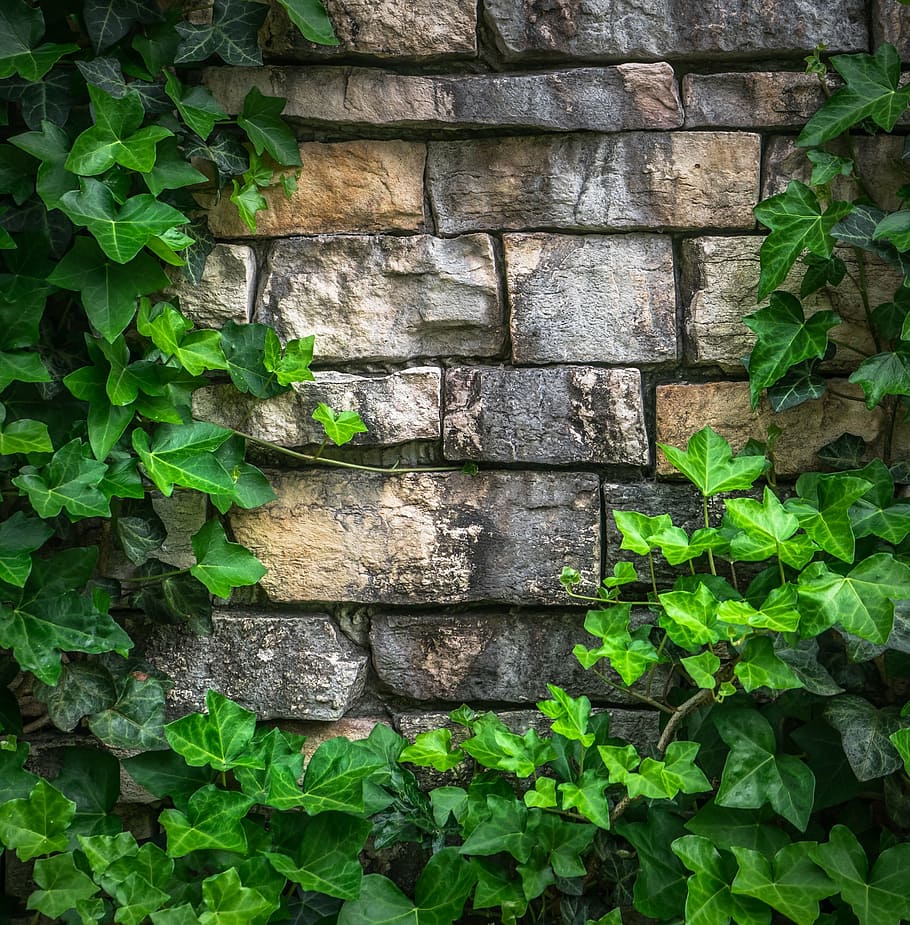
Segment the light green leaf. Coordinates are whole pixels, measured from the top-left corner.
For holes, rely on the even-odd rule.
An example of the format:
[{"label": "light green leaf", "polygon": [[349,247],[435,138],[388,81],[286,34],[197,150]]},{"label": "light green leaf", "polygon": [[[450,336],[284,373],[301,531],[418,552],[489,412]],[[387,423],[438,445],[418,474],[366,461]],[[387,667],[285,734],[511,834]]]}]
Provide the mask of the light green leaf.
[{"label": "light green leaf", "polygon": [[362,813],[364,808],[364,784],[369,777],[379,770],[388,766],[388,761],[370,749],[367,743],[355,742],[340,737],[324,741],[315,751],[307,767],[303,782],[306,811],[312,815],[331,810],[353,813]]},{"label": "light green leaf", "polygon": [[241,823],[254,800],[236,791],[223,791],[213,784],[209,784],[197,791],[189,798],[186,814],[174,809],[163,810],[158,818],[167,835],[167,854],[171,857],[182,857],[193,851],[204,850],[243,852],[247,851],[247,838]]},{"label": "light green leaf", "polygon": [[730,539],[731,554],[740,561],[761,561],[768,558],[779,557],[784,563],[800,569],[813,557],[815,547],[811,540],[804,535],[794,536],[800,525],[798,518],[787,511],[770,488],[765,486],[762,503],[750,498],[729,499],[726,504],[725,525],[730,525],[741,531]]},{"label": "light green leaf", "polygon": [[705,427],[689,439],[686,451],[660,444],[660,448],[672,464],[697,487],[704,497],[710,497],[721,492],[749,489],[763,471],[765,460],[760,456],[733,457],[729,443],[709,427]]},{"label": "light green leaf", "polygon": [[[5,426],[0,426],[0,455],[11,455],[17,453],[54,452],[46,423],[28,419],[24,419],[12,422]],[[42,363],[42,370],[46,373]]]},{"label": "light green leaf", "polygon": [[699,650],[703,645],[720,641],[722,634],[717,618],[719,602],[706,584],[699,584],[695,592],[675,591],[658,595],[663,611],[660,616],[660,624],[672,641],[689,651]]},{"label": "light green leaf", "polygon": [[244,887],[236,868],[230,868],[226,871],[207,878],[202,882],[202,890],[205,909],[199,916],[199,925],[252,925],[256,922],[264,922],[276,906],[271,900],[267,899],[256,889]]},{"label": "light green leaf", "polygon": [[77,438],[69,442],[57,451],[48,465],[40,469],[33,466],[24,466],[12,481],[28,494],[30,502],[40,516],[46,518],[55,517],[65,508],[73,521],[88,517],[110,517],[109,501],[97,487],[108,469],[106,465],[91,458],[90,448]]},{"label": "light green leaf", "polygon": [[686,657],[680,660],[687,673],[697,686],[702,689],[713,690],[716,684],[715,675],[721,665],[720,659],[712,652],[706,650],[698,655]]},{"label": "light green leaf", "polygon": [[620,548],[634,552],[640,555],[646,555],[653,550],[659,548],[660,544],[653,538],[663,531],[673,527],[670,515],[662,514],[651,517],[637,512],[614,510],[613,515],[615,522],[623,537]]},{"label": "light green leaf", "polygon": [[217,122],[228,120],[228,115],[220,106],[207,88],[200,86],[184,87],[173,73],[167,72],[165,89],[168,95],[174,102],[184,122],[204,141],[208,138]]},{"label": "light green leaf", "polygon": [[15,850],[20,861],[26,861],[42,855],[65,850],[67,845],[66,831],[75,815],[76,804],[66,798],[55,788],[43,779],[39,779],[28,798],[11,800],[0,806],[0,840],[8,849]]},{"label": "light green leaf", "polygon": [[534,729],[530,729],[523,735],[513,734],[494,713],[484,713],[473,722],[473,736],[462,743],[461,748],[484,766],[494,770],[509,771],[524,779],[553,757],[552,746],[546,740],[542,740]]},{"label": "light green leaf", "polygon": [[767,636],[756,635],[748,639],[733,672],[747,693],[762,687],[775,691],[781,691],[802,688],[804,684],[787,663],[780,659],[775,652],[772,640]]},{"label": "light green leaf", "polygon": [[[575,782],[565,781],[558,785],[562,810],[574,809],[601,829],[611,829],[610,806],[605,790],[611,782],[597,769],[590,769],[581,773]],[[536,786],[547,780],[553,781],[548,778],[537,778]],[[527,805],[541,805],[539,802]]]},{"label": "light green leaf", "polygon": [[327,438],[331,440],[336,446],[341,446],[347,443],[358,433],[365,433],[369,430],[356,412],[350,411],[336,412],[326,404],[320,402],[312,415],[313,419],[322,424]]},{"label": "light green leaf", "polygon": [[232,435],[232,431],[205,422],[194,422],[186,425],[163,425],[157,428],[152,445],[145,431],[137,429],[132,432],[132,443],[148,475],[165,496],[170,496],[175,485],[192,488],[212,494],[232,494],[234,486],[233,478],[213,453]]},{"label": "light green leaf", "polygon": [[255,584],[266,573],[266,569],[258,559],[242,545],[228,541],[223,527],[217,519],[211,519],[190,539],[197,562],[190,570],[191,574],[204,584],[217,597],[228,598],[233,588]]},{"label": "light green leaf", "polygon": [[293,23],[307,40],[318,44],[335,46],[339,44],[322,0],[277,0],[284,9]]},{"label": "light green leaf", "polygon": [[418,734],[414,743],[406,747],[399,756],[400,761],[414,764],[421,767],[431,767],[440,772],[447,771],[457,766],[465,759],[465,753],[459,749],[453,749],[451,743],[451,731],[445,727]]},{"label": "light green leaf", "polygon": [[854,533],[848,513],[853,504],[873,486],[868,480],[844,473],[821,474],[817,473],[804,473],[797,481],[798,499],[790,499],[784,507],[798,518],[801,528],[825,551],[848,563],[853,563],[855,548]]},{"label": "light green leaf", "polygon": [[554,721],[551,726],[553,732],[561,735],[568,739],[581,742],[587,748],[595,742],[595,734],[589,731],[589,722],[591,710],[590,700],[584,696],[573,698],[561,688],[552,684],[546,685],[554,699],[538,702],[537,707],[545,715]]}]

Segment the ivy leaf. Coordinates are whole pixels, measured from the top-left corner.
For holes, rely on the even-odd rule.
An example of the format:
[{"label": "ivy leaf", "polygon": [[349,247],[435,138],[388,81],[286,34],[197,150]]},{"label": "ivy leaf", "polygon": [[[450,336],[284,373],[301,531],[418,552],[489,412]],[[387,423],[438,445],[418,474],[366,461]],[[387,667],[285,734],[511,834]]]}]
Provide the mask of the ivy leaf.
[{"label": "ivy leaf", "polygon": [[23,766],[28,758],[30,748],[27,742],[17,742],[15,736],[6,735],[0,748],[0,804],[5,804],[11,800],[27,798],[31,792],[39,778],[29,771],[24,770]]},{"label": "ivy leaf", "polygon": [[451,743],[451,731],[445,727],[417,734],[414,743],[404,748],[399,756],[399,761],[411,763],[421,767],[431,767],[440,772],[445,772],[457,766],[465,759],[465,753],[459,749],[453,749]]},{"label": "ivy leaf", "polygon": [[224,354],[228,364],[228,371],[234,384],[240,391],[250,393],[259,398],[268,398],[285,391],[286,387],[281,385],[275,371],[280,363],[281,346],[276,334],[270,327],[262,324],[238,324],[231,321],[224,325],[221,332],[221,341]]},{"label": "ivy leaf", "polygon": [[[581,773],[574,782],[566,781],[558,785],[562,810],[575,809],[583,816],[600,828],[607,830],[611,829],[610,805],[605,791],[610,782],[598,769],[590,769]],[[527,805],[555,806],[555,792],[553,804],[543,800],[531,802],[525,800]],[[550,778],[538,778],[535,784],[535,789],[540,790],[538,785]]]},{"label": "ivy leaf", "polygon": [[866,450],[866,444],[862,437],[848,433],[844,433],[830,443],[822,447],[816,454],[821,462],[828,467],[840,470],[857,469],[862,468]]},{"label": "ivy leaf", "polygon": [[910,901],[906,888],[906,872],[910,863],[910,844],[900,844],[881,852],[870,873],[866,855],[852,831],[843,825],[836,825],[831,831],[828,843],[820,845],[810,851],[812,859],[825,870],[855,914],[861,925],[896,925],[910,916]]},{"label": "ivy leaf", "polygon": [[191,539],[197,562],[190,570],[191,574],[204,584],[216,597],[229,598],[233,588],[255,584],[267,571],[258,559],[242,545],[228,541],[223,527],[217,519],[211,519]]},{"label": "ivy leaf", "polygon": [[842,322],[834,311],[818,311],[806,319],[800,301],[790,294],[782,291],[776,291],[771,294],[769,306],[745,317],[742,322],[758,335],[749,360],[750,396],[753,409],[757,406],[763,389],[779,381],[791,367],[811,359],[822,359],[828,347],[828,331]]},{"label": "ivy leaf", "polygon": [[834,225],[851,211],[852,207],[849,203],[834,201],[822,212],[818,198],[812,190],[797,180],[791,180],[785,192],[762,201],[754,209],[755,217],[772,231],[760,248],[761,270],[758,293],[759,301],[763,300],[784,281],[796,261],[806,249],[820,258],[830,258],[835,243],[831,233]]},{"label": "ivy leaf", "polygon": [[679,659],[689,676],[700,689],[714,690],[716,684],[715,675],[721,665],[720,659],[712,652],[706,650],[698,655]]},{"label": "ivy leaf", "polygon": [[877,354],[864,360],[849,378],[850,382],[860,384],[865,395],[867,408],[872,409],[887,395],[910,395],[910,351],[899,349],[898,350]]},{"label": "ivy leaf", "polygon": [[74,834],[107,834],[119,832],[122,826],[120,820],[111,813],[120,794],[120,767],[118,759],[109,753],[93,748],[75,746],[64,749],[63,767],[54,781],[55,787],[76,803],[77,811],[68,834],[71,846],[75,843]]},{"label": "ivy leaf", "polygon": [[280,97],[266,97],[254,85],[245,97],[241,113],[237,119],[237,123],[246,133],[257,155],[262,155],[266,150],[278,164],[286,166],[300,166],[301,162],[297,141],[291,129],[280,117],[288,100]]},{"label": "ivy leaf", "polygon": [[17,511],[0,524],[0,580],[16,587],[23,588],[32,568],[31,553],[41,548],[54,532],[50,526],[39,519],[28,516],[21,511]]},{"label": "ivy leaf", "polygon": [[718,616],[725,621],[734,625],[745,626],[755,629],[765,629],[783,633],[794,632],[798,627],[800,618],[796,587],[788,583],[772,589],[758,610],[746,601],[729,600],[721,602],[718,608]]},{"label": "ivy leaf", "polygon": [[28,798],[11,800],[0,806],[0,840],[8,849],[15,849],[19,861],[26,861],[42,855],[65,850],[67,846],[66,831],[75,815],[76,804],[65,797],[44,779],[39,779]]},{"label": "ivy leaf", "polygon": [[[179,189],[207,181],[206,177],[188,162],[176,139],[170,138],[158,143],[156,160],[153,168],[142,176],[151,194],[157,197],[162,191]],[[196,228],[191,230],[195,240]]]},{"label": "ivy leaf", "polygon": [[898,268],[906,275],[910,270],[910,257],[900,252],[888,241],[874,238],[874,233],[880,222],[886,217],[887,213],[871,205],[858,202],[852,206],[852,211],[838,222],[831,230],[832,235],[841,243],[864,249],[876,255],[886,262]]},{"label": "ivy leaf", "polygon": [[846,694],[832,699],[827,703],[823,714],[826,721],[840,733],[844,752],[854,774],[858,780],[865,781],[886,776],[901,767],[901,759],[889,737],[903,726],[895,710],[878,709],[865,699],[856,695]]},{"label": "ivy leaf", "polygon": [[55,686],[39,685],[35,695],[47,706],[49,716],[58,729],[68,732],[74,730],[84,716],[102,711],[113,705],[117,698],[113,679],[107,669],[95,663],[72,661],[62,666],[62,672]]},{"label": "ivy leaf", "polygon": [[106,465],[91,458],[90,448],[77,438],[69,442],[57,451],[48,465],[40,469],[32,466],[21,467],[19,475],[12,479],[13,483],[26,492],[32,505],[41,517],[48,518],[56,516],[65,508],[73,521],[88,517],[110,517],[109,501],[97,487],[107,470]]},{"label": "ivy leaf", "polygon": [[785,508],[797,517],[801,528],[825,551],[847,563],[854,561],[855,543],[853,530],[848,512],[855,502],[860,499],[873,484],[862,478],[839,473],[826,475],[815,473],[804,473],[797,481],[798,499],[790,499]]},{"label": "ivy leaf", "polygon": [[231,868],[224,872],[207,878],[201,883],[205,910],[199,914],[199,925],[251,925],[255,922],[264,922],[269,914],[274,910],[275,904],[255,889],[244,887],[236,868]]},{"label": "ivy leaf", "polygon": [[190,142],[185,149],[185,157],[189,159],[200,158],[211,162],[215,167],[220,178],[226,178],[219,183],[219,187],[223,187],[229,178],[242,175],[249,169],[249,156],[247,152],[234,137],[221,132],[215,131],[212,137],[207,143],[199,142],[195,143]]},{"label": "ivy leaf", "polygon": [[98,888],[91,878],[76,867],[73,854],[65,853],[37,860],[34,869],[34,879],[39,888],[30,894],[26,908],[35,910],[52,919],[56,919],[69,909],[74,909],[79,901],[90,899],[98,892]]},{"label": "ivy leaf", "polygon": [[493,770],[510,771],[522,778],[528,777],[539,767],[551,759],[553,752],[550,743],[541,739],[534,729],[528,730],[523,736],[511,732],[494,713],[484,713],[473,722],[473,736],[462,743],[461,748],[484,766]]},{"label": "ivy leaf", "polygon": [[4,427],[0,425],[0,455],[11,455],[17,453],[49,453],[54,451],[49,435],[47,425],[42,422],[27,419],[13,422]]},{"label": "ivy leaf", "polygon": [[[183,120],[203,141],[208,138],[217,122],[228,120],[228,115],[220,106],[207,88],[198,86],[188,88],[183,86],[177,77],[172,72],[166,72],[166,92],[176,106]],[[291,131],[285,126],[286,131]]]},{"label": "ivy leaf", "polygon": [[538,702],[537,707],[546,716],[553,720],[551,727],[553,732],[573,741],[580,741],[584,747],[590,747],[595,742],[595,734],[589,731],[589,722],[591,710],[590,700],[584,696],[573,698],[561,688],[552,684],[546,685],[554,699]]},{"label": "ivy leaf", "polygon": [[658,595],[663,611],[660,616],[660,624],[672,641],[689,651],[697,651],[704,645],[719,641],[721,637],[721,630],[718,626],[717,614],[719,602],[706,584],[699,584],[695,592],[675,591]]},{"label": "ivy leaf", "polygon": [[239,66],[262,66],[262,57],[258,42],[258,32],[266,16],[266,9],[261,5],[250,0],[214,0],[211,26],[206,26],[177,23],[176,30],[183,37],[174,58],[174,64],[202,61],[217,54],[227,65]]},{"label": "ivy leaf", "polygon": [[159,820],[167,835],[167,852],[170,857],[182,857],[193,851],[206,850],[245,852],[247,848],[247,837],[240,823],[253,803],[252,799],[238,792],[221,790],[214,784],[209,784],[196,791],[188,800],[186,815],[175,809],[168,809],[161,812]]},{"label": "ivy leaf", "polygon": [[790,841],[788,835],[773,822],[773,814],[768,806],[758,811],[720,807],[713,799],[699,809],[694,816],[685,823],[685,828],[694,834],[705,837],[719,848],[729,850],[735,847],[741,847],[756,851],[767,856],[772,856]]},{"label": "ivy leaf", "polygon": [[164,741],[165,689],[163,682],[140,671],[129,673],[117,682],[117,700],[108,708],[91,715],[88,721],[90,729],[104,743],[114,748],[141,749],[162,747]]},{"label": "ivy leaf", "polygon": [[132,778],[141,786],[160,799],[169,797],[178,805],[185,805],[189,797],[198,790],[214,780],[215,772],[207,765],[199,767],[190,767],[179,754],[170,750],[151,751],[122,759],[123,766]]},{"label": "ivy leaf", "polygon": [[670,515],[662,514],[651,517],[637,512],[614,510],[613,515],[615,522],[623,537],[620,548],[644,555],[660,547],[660,543],[655,540],[656,536],[673,527]]},{"label": "ivy leaf", "polygon": [[237,180],[233,180],[233,191],[229,199],[237,208],[240,216],[251,232],[255,233],[257,229],[256,214],[268,208],[268,202],[262,194],[259,187],[254,183],[240,184]]},{"label": "ivy leaf", "polygon": [[76,45],[38,44],[44,32],[44,18],[40,10],[31,8],[21,0],[11,0],[0,13],[0,79],[7,78],[17,73],[28,82],[38,82],[62,56],[78,49]]},{"label": "ivy leaf", "polygon": [[815,546],[807,536],[794,536],[800,525],[798,518],[787,511],[770,488],[765,486],[762,503],[750,498],[729,499],[726,504],[725,525],[729,524],[741,531],[731,538],[730,545],[731,553],[736,559],[744,561],[759,561],[778,556],[781,561],[798,569],[803,567],[813,556]]},{"label": "ivy leaf", "polygon": [[764,458],[759,456],[733,457],[731,447],[726,440],[709,427],[705,427],[690,438],[685,451],[662,444],[658,444],[671,464],[692,482],[706,498],[722,492],[749,489],[764,470]]},{"label": "ivy leaf", "polygon": [[334,33],[332,25],[321,0],[278,0],[279,4],[284,8],[291,20],[307,40],[318,44],[334,46],[340,44]]},{"label": "ivy leaf", "polygon": [[336,445],[341,446],[347,443],[358,433],[364,433],[369,430],[356,412],[349,411],[337,412],[327,405],[320,402],[312,414],[312,418],[323,425],[326,437]]},{"label": "ivy leaf", "polygon": [[[813,165],[810,181],[811,186],[821,186],[840,176],[851,176],[855,165],[851,158],[835,155],[823,150],[814,149],[807,152],[807,157]],[[837,285],[839,281],[831,283]],[[805,291],[800,294],[805,295]]]},{"label": "ivy leaf", "polygon": [[147,433],[138,429],[133,431],[132,442],[148,475],[165,496],[170,496],[175,485],[215,494],[227,494],[233,491],[233,479],[213,452],[231,436],[232,432],[209,423],[194,422],[186,425],[162,425],[156,430],[154,440],[151,446]]},{"label": "ivy leaf", "polygon": [[127,34],[135,23],[149,24],[160,20],[161,16],[155,8],[140,0],[85,0],[82,12],[84,25],[97,53],[120,40]]},{"label": "ivy leaf", "polygon": [[780,691],[803,688],[803,682],[787,663],[776,654],[772,641],[768,636],[755,636],[749,637],[733,672],[748,693],[762,687],[775,691]]},{"label": "ivy leaf", "polygon": [[859,53],[832,57],[831,64],[844,79],[846,86],[836,91],[820,110],[812,117],[803,129],[797,141],[798,146],[816,147],[841,134],[868,117],[878,126],[890,132],[910,102],[910,87],[900,87],[901,73],[899,54],[891,44],[884,43],[871,55]]},{"label": "ivy leaf", "polygon": [[[0,392],[13,382],[51,382],[51,376],[36,352],[30,351],[18,351],[14,352],[0,352]],[[34,434],[35,429],[31,426],[27,432]]]},{"label": "ivy leaf", "polygon": [[302,786],[305,797],[305,808],[310,815],[332,810],[350,813],[362,813],[364,808],[364,782],[374,773],[387,765],[387,760],[380,757],[363,743],[352,742],[340,737],[326,740],[315,751],[307,767]]}]

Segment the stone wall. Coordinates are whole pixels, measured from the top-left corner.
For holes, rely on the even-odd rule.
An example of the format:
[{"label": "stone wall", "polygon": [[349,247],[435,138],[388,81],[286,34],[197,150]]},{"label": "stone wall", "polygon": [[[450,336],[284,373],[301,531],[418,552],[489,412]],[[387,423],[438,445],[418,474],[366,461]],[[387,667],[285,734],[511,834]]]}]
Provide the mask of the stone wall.
[{"label": "stone wall", "polygon": [[[290,447],[305,447],[320,439],[309,415],[318,401],[359,412],[369,428],[341,458],[402,466],[478,464],[479,472],[381,474],[283,466],[278,456],[264,455],[279,498],[265,509],[230,514],[231,529],[270,569],[259,590],[219,607],[212,638],[181,637],[161,629],[146,641],[147,657],[174,675],[173,712],[201,707],[206,687],[216,687],[268,717],[294,721],[313,734],[363,733],[374,719],[390,720],[409,734],[428,726],[463,701],[504,710],[519,723],[550,680],[615,707],[615,722],[644,740],[654,733],[655,718],[592,682],[569,654],[582,635],[583,609],[570,607],[557,579],[564,565],[593,581],[620,556],[612,509],[696,511],[691,493],[671,481],[656,442],[681,443],[707,423],[738,444],[764,435],[772,416],[765,406],[751,413],[740,359],[750,346],[741,316],[754,309],[761,234],[751,214],[757,200],[806,167],[792,141],[823,97],[815,79],[802,74],[803,57],[822,41],[832,51],[864,51],[885,37],[907,49],[910,19],[893,0],[662,0],[326,0],[342,45],[319,49],[296,38],[276,8],[262,32],[270,65],[260,70],[209,70],[204,80],[234,113],[251,85],[288,98],[286,113],[298,131],[303,169],[293,198],[276,193],[252,237],[225,201],[213,209],[212,226],[220,240],[201,287],[174,285],[184,309],[204,325],[227,319],[268,321],[285,338],[316,334],[317,380],[262,405],[238,401],[216,384],[197,395],[197,415]],[[832,396],[774,419],[785,428],[776,455],[784,476],[814,465],[813,451],[846,430],[876,439],[882,423],[853,402]],[[885,183],[903,169],[889,141],[865,139],[859,151]],[[886,296],[894,281],[882,271],[877,280]],[[856,324],[844,336],[858,347]],[[837,304],[849,320],[856,306]]]}]

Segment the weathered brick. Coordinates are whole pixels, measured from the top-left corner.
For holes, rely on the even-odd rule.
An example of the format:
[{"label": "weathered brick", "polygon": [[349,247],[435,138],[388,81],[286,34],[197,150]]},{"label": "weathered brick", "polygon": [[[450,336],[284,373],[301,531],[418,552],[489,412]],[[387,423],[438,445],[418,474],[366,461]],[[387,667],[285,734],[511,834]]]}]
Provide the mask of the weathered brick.
[{"label": "weathered brick", "polygon": [[772,72],[738,72],[714,74],[686,74],[682,86],[686,128],[785,128],[800,129],[825,101],[817,76],[798,72],[776,71]]},{"label": "weathered brick", "polygon": [[716,0],[696,5],[689,0],[644,3],[634,0],[485,0],[485,14],[498,45],[508,60],[530,57],[565,57],[587,59],[718,57],[727,58],[791,56],[811,52],[818,43],[826,43],[831,51],[866,51],[868,41],[863,0],[837,0],[827,3],[816,0],[796,0],[787,4],[776,0]]},{"label": "weathered brick", "polygon": [[[709,425],[730,442],[735,453],[751,438],[764,440],[769,426],[773,424],[783,430],[775,446],[775,460],[778,473],[786,477],[819,468],[816,451],[846,432],[880,445],[887,425],[882,409],[867,410],[862,402],[827,393],[822,399],[811,401],[779,414],[774,413],[764,397],[754,412],[750,410],[748,382],[716,382],[704,384],[681,384],[665,385],[657,387],[657,442],[683,448],[693,433]],[[843,380],[833,380],[832,385],[841,393],[861,397],[861,389]],[[662,453],[658,451],[658,472],[665,475],[676,473]]]},{"label": "weathered brick", "polygon": [[578,362],[633,363],[647,365],[677,360],[675,283],[672,244],[666,236],[633,234],[605,236],[585,235],[511,234],[504,236],[506,274],[511,305],[511,337],[514,362],[522,363]]},{"label": "weathered brick", "polygon": [[[902,158],[904,137],[896,135],[856,136],[852,139],[858,167],[870,194],[884,209],[895,210],[903,207],[896,191],[910,180],[910,174]],[[812,167],[806,155],[807,148],[796,148],[795,139],[779,135],[766,142],[764,158],[762,199],[784,192],[789,181],[794,178],[808,185]],[[859,197],[860,193],[852,179],[838,176],[832,183],[834,198],[850,201]],[[825,147],[831,151],[846,156],[852,156],[842,138]]]},{"label": "weathered brick", "polygon": [[287,59],[307,59],[359,55],[389,59],[400,58],[430,58],[474,55],[476,51],[476,0],[325,0],[325,6],[340,44],[336,46],[321,46],[307,42],[291,24],[283,10],[274,1],[260,35],[261,45],[266,56]]},{"label": "weathered brick", "polygon": [[432,440],[440,437],[441,371],[435,367],[416,367],[387,375],[362,376],[333,372],[316,372],[316,381],[296,384],[292,390],[264,401],[240,393],[231,385],[214,385],[197,390],[193,396],[193,410],[195,419],[209,421],[246,433],[258,439],[289,447],[320,443],[323,438],[323,427],[311,418],[317,403],[323,402],[337,411],[356,411],[368,428],[368,432],[354,435],[351,445],[390,445],[415,440]]},{"label": "weathered brick", "polygon": [[429,143],[427,176],[432,206],[440,231],[445,234],[488,229],[531,230],[543,228],[600,231],[663,227],[753,228],[752,209],[757,200],[760,140],[756,134],[715,132],[633,133],[620,134],[581,134]]},{"label": "weathered brick", "polygon": [[537,74],[411,75],[371,68],[348,67],[272,68],[212,68],[205,72],[205,81],[227,112],[238,113],[251,86],[256,86],[265,94],[286,97],[285,117],[319,125],[445,128],[523,127],[565,131],[582,130],[609,131],[676,128],[682,124],[682,113],[674,73],[667,63],[629,64],[605,68],[586,68]]},{"label": "weathered brick", "polygon": [[248,323],[252,311],[256,288],[256,260],[252,248],[242,245],[218,243],[207,257],[203,277],[198,284],[191,283],[177,269],[167,268],[173,284],[166,290],[166,296],[178,298],[181,311],[199,327],[219,328],[229,321]]},{"label": "weathered brick", "polygon": [[166,671],[175,684],[168,694],[169,712],[179,715],[204,709],[206,690],[214,689],[257,713],[259,719],[292,718],[307,720],[337,720],[363,691],[368,661],[368,654],[349,641],[326,615],[305,613],[275,615],[222,611],[213,616],[214,633],[209,637],[200,637],[176,627],[155,627],[143,644],[143,655],[152,665]]},{"label": "weathered brick", "polygon": [[357,359],[405,361],[415,357],[446,356],[493,356],[502,350],[505,328],[490,239],[482,234],[453,239],[441,239],[427,236],[393,237],[340,236],[275,242],[270,246],[264,268],[264,285],[256,319],[273,325],[284,338],[316,335],[316,354],[321,363]]},{"label": "weathered brick", "polygon": [[599,559],[599,487],[596,475],[571,473],[483,472],[473,477],[457,473],[424,473],[391,475],[310,470],[269,474],[279,500],[254,511],[235,511],[230,517],[236,538],[259,556],[269,571],[260,584],[275,601],[348,601],[404,604],[494,600],[515,603],[562,602],[565,598],[557,579],[563,566],[572,565],[591,577]]},{"label": "weathered brick", "polygon": [[583,694],[606,702],[627,703],[634,700],[630,695],[605,685],[596,675],[583,669],[571,652],[576,643],[594,644],[583,628],[583,615],[473,613],[460,615],[438,614],[377,614],[372,618],[371,641],[374,667],[381,683],[397,695],[423,701],[528,703],[550,696],[546,684],[553,683],[576,695]]},{"label": "weathered brick", "polygon": [[[749,353],[755,340],[754,334],[742,323],[742,318],[760,308],[756,298],[759,275],[759,249],[764,239],[756,236],[694,238],[682,243],[682,286],[686,311],[687,352],[690,363],[717,365],[726,370],[742,371],[742,357]],[[828,287],[801,300],[807,314],[824,309],[834,309],[845,321],[828,333],[838,344],[838,353],[825,365],[829,370],[853,370],[864,356],[875,352],[861,300],[855,287],[848,278],[838,287]],[[872,306],[891,300],[902,278],[896,270],[867,255],[869,295]],[[780,287],[797,295],[805,266],[798,264]],[[854,279],[858,271],[856,256],[852,249],[842,248],[837,250]]]},{"label": "weathered brick", "polygon": [[462,367],[446,370],[445,386],[444,451],[448,458],[511,462],[530,462],[560,464],[583,462],[648,465],[649,447],[645,425],[640,373],[637,369],[604,369],[576,366],[564,366],[539,369],[512,369],[481,367]]},{"label": "weathered brick", "polygon": [[343,232],[417,231],[423,226],[423,177],[426,149],[422,142],[358,140],[327,144],[307,141],[299,146],[303,167],[295,191],[288,199],[278,184],[263,192],[269,208],[256,214],[257,230],[252,233],[240,218],[235,206],[225,195],[215,204],[203,199],[203,205],[210,206],[209,225],[216,236],[226,238]]}]

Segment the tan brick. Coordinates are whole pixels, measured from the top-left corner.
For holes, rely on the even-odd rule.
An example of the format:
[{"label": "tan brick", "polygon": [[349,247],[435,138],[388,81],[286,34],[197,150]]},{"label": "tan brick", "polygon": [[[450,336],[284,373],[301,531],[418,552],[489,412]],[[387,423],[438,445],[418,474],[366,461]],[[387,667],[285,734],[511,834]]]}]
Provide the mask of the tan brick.
[{"label": "tan brick", "polygon": [[229,238],[346,232],[417,231],[423,224],[423,178],[426,145],[414,142],[357,140],[327,144],[310,141],[299,146],[303,165],[295,192],[288,199],[278,185],[267,190],[268,210],[257,213],[257,229],[252,233],[241,220],[234,206],[225,195],[209,212],[209,222],[215,236]]}]

